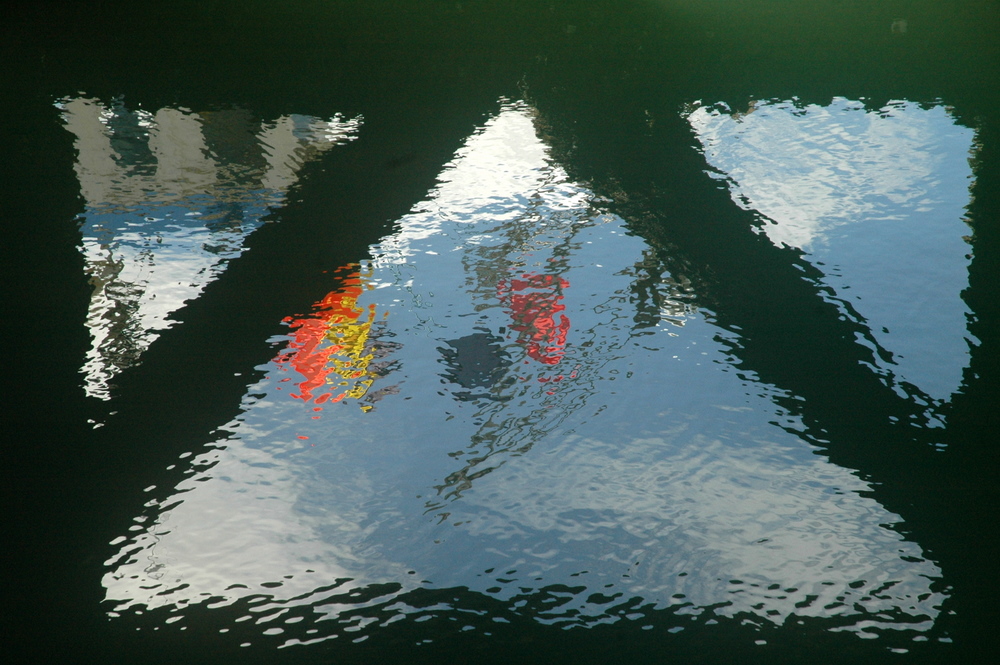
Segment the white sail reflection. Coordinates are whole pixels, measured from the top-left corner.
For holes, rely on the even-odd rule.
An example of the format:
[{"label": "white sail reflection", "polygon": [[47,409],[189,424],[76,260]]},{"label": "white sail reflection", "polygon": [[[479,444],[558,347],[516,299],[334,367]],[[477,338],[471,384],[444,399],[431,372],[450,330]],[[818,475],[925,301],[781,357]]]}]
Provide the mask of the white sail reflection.
[{"label": "white sail reflection", "polygon": [[87,322],[93,341],[82,370],[88,396],[109,399],[109,381],[120,371],[137,363],[141,354],[171,322],[169,318],[224,270],[226,262],[240,255],[245,238],[258,227],[270,208],[280,203],[303,164],[333,146],[355,138],[361,120],[336,117],[328,121],[294,114],[263,124],[239,110],[195,113],[185,109],[164,107],[153,113],[105,104],[95,99],[73,98],[59,102],[66,129],[74,135],[77,158],[75,168],[86,205],[81,224],[82,250],[93,289]]},{"label": "white sail reflection", "polygon": [[[379,619],[368,631],[411,613],[407,591],[466,587],[546,623],[583,626],[643,617],[658,609],[702,618],[739,616],[774,625],[813,616],[871,637],[881,628],[927,631],[946,597],[930,586],[941,572],[894,529],[900,519],[863,494],[870,487],[770,421],[791,417],[777,410],[765,387],[745,385],[730,369],[720,331],[691,307],[683,279],[656,274],[659,323],[637,319],[637,282],[650,279],[649,248],[559,167],[535,132],[532,108],[511,102],[466,142],[429,196],[372,250],[373,260],[350,270],[342,294],[329,295],[296,331],[319,329],[319,337],[290,336],[264,380],[250,388],[243,413],[216,447],[191,459],[191,475],[137,521],[134,534],[120,539],[104,583],[116,615],[159,607],[183,620],[183,608],[193,604],[225,605],[256,595],[263,598],[255,613],[261,633],[302,640],[277,614],[295,607],[310,607],[314,639],[336,637],[338,622],[314,623],[349,611],[348,600],[327,601],[317,589],[338,581],[340,590],[385,583]],[[391,364],[376,374],[352,345],[391,339]],[[314,372],[321,349],[359,364],[352,384],[342,371]]]},{"label": "white sail reflection", "polygon": [[746,113],[732,112],[725,106],[695,108],[687,116],[704,150],[706,161],[728,179],[734,201],[764,217],[763,231],[774,244],[798,249],[825,274],[824,282],[860,316],[879,345],[891,354],[880,369],[912,384],[935,400],[946,400],[959,387],[968,358],[966,322],[969,311],[960,297],[968,283],[969,229],[964,217],[972,183],[973,130],[956,123],[946,107],[896,101],[877,111],[867,110],[863,103],[835,97],[829,106],[799,105],[792,102],[754,102]]}]

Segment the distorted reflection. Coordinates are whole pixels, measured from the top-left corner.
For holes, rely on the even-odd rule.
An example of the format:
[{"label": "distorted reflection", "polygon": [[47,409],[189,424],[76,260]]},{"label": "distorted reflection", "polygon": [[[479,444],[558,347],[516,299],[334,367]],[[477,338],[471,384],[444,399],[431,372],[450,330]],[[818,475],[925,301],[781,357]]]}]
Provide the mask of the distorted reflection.
[{"label": "distorted reflection", "polygon": [[[375,362],[377,355],[384,355],[385,346],[380,349],[374,347],[373,326],[376,322],[376,311],[374,302],[363,309],[358,304],[358,299],[370,282],[371,269],[363,276],[357,268],[349,265],[349,273],[342,278],[341,288],[330,293],[316,305],[311,316],[288,317],[284,320],[294,331],[286,349],[274,360],[279,370],[287,372],[290,367],[302,377],[296,384],[298,392],[289,394],[293,398],[317,405],[327,402],[335,403],[345,398],[360,399],[366,394],[382,368]],[[281,381],[289,381],[292,377],[287,377]],[[364,411],[371,406],[363,406]]]},{"label": "distorted reflection", "polygon": [[[183,627],[186,608],[199,604],[211,610],[248,602],[247,613],[222,623],[248,641],[272,638],[286,645],[350,635],[361,638],[399,619],[427,617],[414,595],[421,589],[459,589],[433,611],[461,615],[458,625],[488,631],[493,619],[473,598],[479,594],[511,613],[562,626],[649,620],[654,613],[676,617],[676,627],[737,617],[747,626],[813,620],[866,637],[929,632],[946,599],[937,566],[893,528],[902,521],[868,496],[872,487],[775,423],[796,417],[774,405],[775,388],[749,384],[730,368],[725,334],[692,306],[687,282],[658,268],[648,247],[586,187],[571,180],[535,133],[535,111],[525,103],[506,103],[449,162],[436,188],[372,252],[371,260],[345,271],[342,288],[321,301],[315,316],[297,317],[266,377],[248,390],[242,414],[210,450],[183,460],[188,474],[170,493],[151,499],[130,535],[119,538],[104,583],[114,616],[152,611]],[[394,384],[378,407],[367,411],[330,401],[364,384],[367,326],[383,326],[377,338],[392,341],[392,365],[374,377]],[[301,376],[292,396],[286,389],[293,370]]]},{"label": "distorted reflection", "polygon": [[327,121],[303,115],[286,115],[272,122],[261,122],[242,110],[195,113],[186,109],[165,107],[153,112],[126,109],[119,101],[108,105],[94,99],[74,98],[59,102],[65,126],[74,136],[77,159],[75,166],[86,208],[81,220],[82,250],[93,289],[87,322],[93,340],[83,370],[87,395],[109,399],[109,381],[122,370],[137,363],[141,354],[171,322],[170,316],[199,294],[242,250],[244,239],[261,224],[269,209],[280,203],[304,163],[331,147],[354,138],[361,120],[336,117]]},{"label": "distorted reflection", "polygon": [[[528,357],[547,365],[554,365],[559,363],[563,355],[570,324],[569,318],[560,312],[565,310],[562,291],[570,285],[564,278],[546,274],[525,273],[517,277],[499,280],[498,295],[509,307],[513,321],[510,328],[523,336],[518,340],[526,345]],[[556,324],[555,316],[558,312],[559,320]]]},{"label": "distorted reflection", "polygon": [[[442,376],[470,392],[454,392],[455,396],[460,400],[471,401],[478,399],[497,399],[490,391],[501,380],[510,364],[510,359],[503,348],[504,339],[484,329],[454,340],[447,340],[448,348],[439,348],[448,371]],[[477,389],[485,389],[484,392],[473,393]]]},{"label": "distorted reflection", "polygon": [[728,180],[734,202],[761,215],[761,229],[775,245],[798,250],[823,273],[824,290],[841,308],[844,316],[863,324],[871,335],[857,341],[872,348],[875,367],[888,384],[912,398],[939,403],[959,388],[970,351],[966,323],[970,312],[960,296],[968,284],[969,246],[966,213],[973,176],[971,162],[975,140],[974,131],[955,122],[946,106],[894,101],[879,109],[868,109],[863,103],[836,98],[828,106],[800,105],[792,101],[752,102],[747,112],[733,112],[724,105],[696,108],[687,113],[709,164]]}]

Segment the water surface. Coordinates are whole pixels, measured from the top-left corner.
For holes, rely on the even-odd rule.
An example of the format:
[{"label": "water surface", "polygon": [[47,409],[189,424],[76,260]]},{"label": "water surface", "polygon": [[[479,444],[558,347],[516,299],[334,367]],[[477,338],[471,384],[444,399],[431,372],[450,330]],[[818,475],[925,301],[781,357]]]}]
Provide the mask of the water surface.
[{"label": "water surface", "polygon": [[729,3],[707,3],[283,3],[99,9],[89,16],[22,7],[4,29],[14,103],[4,118],[12,305],[6,319],[18,349],[11,378],[31,433],[10,446],[15,548],[14,620],[28,650],[62,662],[75,653],[113,662],[410,662],[455,659],[540,662],[973,661],[994,643],[996,284],[997,7],[989,3]]}]

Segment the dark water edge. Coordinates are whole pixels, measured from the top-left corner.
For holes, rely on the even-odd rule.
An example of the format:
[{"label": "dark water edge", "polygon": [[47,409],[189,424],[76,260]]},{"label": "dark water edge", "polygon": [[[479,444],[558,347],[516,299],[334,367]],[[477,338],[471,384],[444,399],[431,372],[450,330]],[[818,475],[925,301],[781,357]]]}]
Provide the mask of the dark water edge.
[{"label": "dark water edge", "polygon": [[[3,192],[4,339],[10,350],[3,456],[6,550],[14,556],[4,575],[7,662],[427,662],[440,660],[550,662],[974,662],[997,650],[998,446],[1000,387],[1000,103],[1000,10],[996,2],[753,4],[700,12],[678,3],[468,3],[457,13],[453,3],[166,3],[149,8],[105,1],[92,7],[41,3],[17,8],[0,29],[4,66],[1,129]],[[905,517],[904,532],[941,566],[953,598],[954,615],[940,617],[953,642],[920,644],[903,656],[849,635],[785,628],[763,633],[737,624],[695,627],[664,640],[662,631],[621,625],[562,631],[517,616],[468,591],[434,590],[511,619],[490,637],[458,634],[432,622],[394,624],[366,643],[346,647],[337,639],[313,649],[247,650],[219,638],[212,615],[183,632],[142,633],[105,617],[100,581],[110,542],[130,523],[143,487],[172,481],[164,467],[237,415],[247,380],[233,375],[270,360],[271,350],[261,345],[288,311],[305,311],[328,286],[314,280],[326,268],[355,260],[432,187],[441,168],[502,97],[528,97],[548,122],[554,152],[574,178],[617,198],[617,212],[663,256],[704,277],[699,294],[726,325],[743,329],[745,367],[805,398],[806,431],[836,464],[862,472],[882,506]],[[678,108],[699,98],[745,106],[748,99],[797,99],[824,104],[835,96],[869,100],[873,109],[891,98],[944,103],[979,133],[976,180],[969,216],[976,226],[966,303],[975,316],[968,329],[977,339],[961,389],[947,409],[948,429],[930,433],[884,424],[884,414],[902,408],[872,378],[840,370],[853,352],[833,310],[802,319],[778,303],[811,302],[807,287],[760,237],[750,233],[726,191],[700,175],[704,166]],[[182,313],[183,322],[118,381],[114,418],[96,431],[86,421],[104,418],[107,406],[82,395],[78,370],[89,343],[84,321],[88,289],[73,222],[81,210],[71,137],[59,126],[52,102],[78,92],[146,107],[249,108],[264,118],[286,112],[364,114],[369,132],[365,145],[310,165],[276,223],[249,239],[249,253]],[[895,40],[885,26],[900,15],[910,16],[907,37],[929,32],[920,42]],[[749,633],[768,644],[746,652]],[[414,648],[419,636],[437,634],[435,643]],[[948,444],[942,455],[927,445],[931,438]],[[338,233],[323,232],[336,210]],[[646,112],[661,118],[650,134]],[[761,307],[762,292],[777,302]]]}]

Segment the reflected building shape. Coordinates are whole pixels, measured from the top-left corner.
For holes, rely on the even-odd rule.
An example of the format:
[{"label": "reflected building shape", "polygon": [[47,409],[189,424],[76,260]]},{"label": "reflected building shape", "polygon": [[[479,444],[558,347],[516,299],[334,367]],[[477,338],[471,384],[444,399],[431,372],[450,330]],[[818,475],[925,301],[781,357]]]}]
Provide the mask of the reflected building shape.
[{"label": "reflected building shape", "polygon": [[890,385],[912,397],[941,403],[959,388],[969,356],[966,323],[969,312],[960,295],[967,286],[970,251],[966,211],[973,182],[972,161],[976,133],[956,123],[945,106],[896,101],[874,111],[862,103],[836,97],[828,106],[800,105],[792,101],[754,102],[746,113],[734,112],[724,105],[692,108],[686,115],[702,146],[707,163],[728,183],[735,203],[760,215],[761,231],[777,246],[796,250],[823,274],[822,281],[846,316],[866,326],[871,336],[859,342],[872,348],[876,369]]},{"label": "reflected building shape", "polygon": [[[262,382],[249,387],[243,412],[213,449],[191,457],[190,475],[138,517],[136,531],[120,538],[104,582],[115,616],[154,610],[175,622],[189,606],[224,607],[253,598],[254,629],[290,644],[366,634],[417,612],[411,591],[446,588],[461,613],[460,592],[482,597],[538,622],[583,627],[674,613],[679,629],[693,621],[736,620],[762,626],[813,619],[832,629],[872,637],[880,630],[930,631],[948,595],[931,585],[942,573],[893,527],[902,521],[869,496],[871,487],[853,472],[830,463],[814,447],[772,423],[789,418],[766,392],[728,371],[726,334],[690,305],[683,279],[657,273],[648,246],[554,161],[536,132],[533,108],[509,102],[467,141],[424,200],[318,305],[314,315],[291,319],[292,331]],[[319,420],[301,409],[364,385],[368,330],[378,321],[392,338],[394,394],[373,410],[329,406]],[[312,630],[307,636],[279,618],[286,612]],[[377,619],[350,618],[360,604]],[[289,398],[290,370],[303,376]],[[479,611],[461,615],[474,624]]]},{"label": "reflected building shape", "polygon": [[86,207],[81,219],[82,250],[93,289],[87,323],[93,340],[83,370],[87,395],[109,400],[111,379],[119,372],[137,363],[142,353],[171,322],[171,316],[199,294],[242,250],[243,242],[295,182],[302,165],[334,146],[355,138],[361,118],[324,120],[295,114],[263,123],[241,110],[195,113],[187,109],[166,107],[153,112],[126,109],[119,101],[109,105],[95,99],[71,98],[58,103],[66,129],[73,134],[77,158],[75,168]]}]

